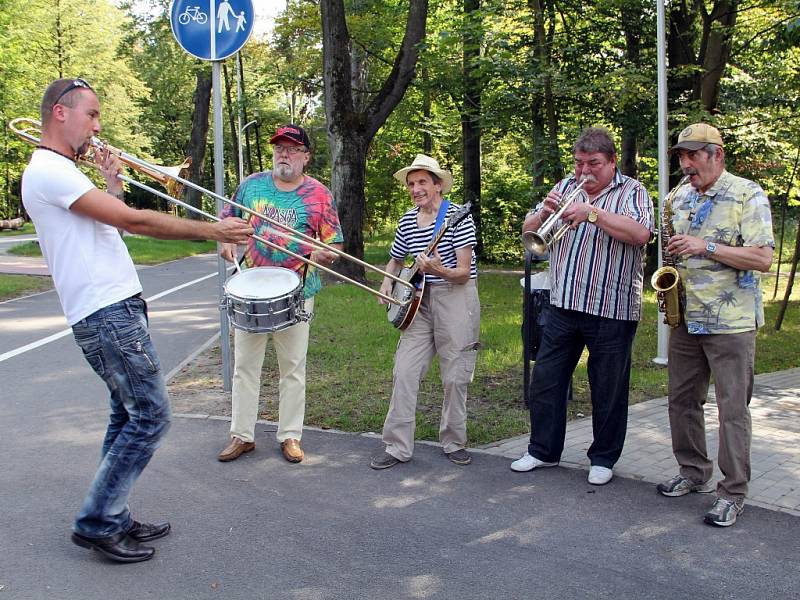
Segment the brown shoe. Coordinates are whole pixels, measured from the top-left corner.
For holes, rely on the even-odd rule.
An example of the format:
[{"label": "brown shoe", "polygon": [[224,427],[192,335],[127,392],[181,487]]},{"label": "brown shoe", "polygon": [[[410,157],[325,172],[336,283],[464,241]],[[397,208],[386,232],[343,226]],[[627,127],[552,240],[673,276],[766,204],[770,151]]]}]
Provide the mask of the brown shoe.
[{"label": "brown shoe", "polygon": [[302,461],[304,457],[304,453],[301,448],[299,440],[293,439],[287,439],[281,443],[281,448],[284,458],[289,462],[294,463],[298,463]]},{"label": "brown shoe", "polygon": [[252,451],[255,447],[254,442],[246,442],[236,437],[232,437],[230,442],[226,448],[218,455],[218,460],[222,462],[227,462],[232,461],[238,458],[243,454]]}]

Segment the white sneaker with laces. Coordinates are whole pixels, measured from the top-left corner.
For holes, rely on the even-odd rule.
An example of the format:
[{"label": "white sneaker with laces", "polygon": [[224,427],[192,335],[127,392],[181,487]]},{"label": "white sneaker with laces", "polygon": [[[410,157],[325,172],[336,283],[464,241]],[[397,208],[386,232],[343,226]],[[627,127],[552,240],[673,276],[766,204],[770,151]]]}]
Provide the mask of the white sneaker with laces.
[{"label": "white sneaker with laces", "polygon": [[611,481],[613,474],[613,470],[602,466],[592,465],[588,477],[588,483],[595,485],[604,485]]},{"label": "white sneaker with laces", "polygon": [[551,467],[557,466],[559,462],[545,462],[532,456],[526,452],[521,458],[512,462],[510,466],[511,470],[518,472],[527,472],[536,468]]}]

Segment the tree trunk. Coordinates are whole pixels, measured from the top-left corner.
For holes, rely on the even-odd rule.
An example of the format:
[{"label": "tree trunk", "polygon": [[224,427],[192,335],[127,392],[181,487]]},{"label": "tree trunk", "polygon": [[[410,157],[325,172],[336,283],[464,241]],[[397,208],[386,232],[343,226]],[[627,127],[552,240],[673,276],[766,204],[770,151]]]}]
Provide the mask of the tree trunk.
[{"label": "tree trunk", "polygon": [[[323,73],[325,104],[332,167],[330,188],[336,199],[344,236],[344,250],[359,259],[363,257],[363,233],[366,205],[364,186],[366,175],[366,154],[373,137],[402,98],[413,77],[419,51],[418,46],[425,35],[428,4],[427,0],[410,0],[405,33],[391,72],[377,93],[365,107],[359,108],[352,86],[354,59],[350,35],[347,29],[343,0],[320,0],[323,41]],[[365,269],[349,261],[339,261],[337,270],[355,280],[365,282]]]},{"label": "tree trunk", "polygon": [[720,82],[730,56],[732,40],[738,7],[738,0],[718,0],[714,5],[712,12],[704,21],[704,50],[701,54],[703,70],[701,76],[699,96],[703,106],[710,113],[716,112],[719,96]]},{"label": "tree trunk", "polygon": [[239,154],[238,149],[239,147],[237,123],[238,111],[234,109],[233,103],[231,97],[231,88],[227,65],[223,61],[223,72],[225,88],[226,107],[228,114],[229,125],[231,133],[231,152],[235,169],[237,185],[240,183],[239,178],[240,169],[239,162]]},{"label": "tree trunk", "polygon": [[425,125],[422,129],[423,139],[423,153],[427,155],[431,155],[433,147],[433,139],[429,125],[432,119],[432,103],[431,90],[429,84],[429,76],[427,68],[423,68],[422,72],[423,90],[423,117]]},{"label": "tree trunk", "polygon": [[[625,38],[625,62],[632,71],[643,67],[640,63],[641,51],[641,36],[643,25],[643,7],[638,1],[624,4],[622,11],[622,26]],[[638,138],[642,121],[637,116],[627,114],[622,119],[621,159],[619,164],[621,172],[625,175],[634,178],[638,178]]]},{"label": "tree trunk", "polygon": [[535,54],[538,70],[542,73],[543,87],[541,93],[543,117],[547,130],[547,134],[545,150],[545,169],[549,169],[549,177],[554,183],[563,177],[563,170],[558,143],[559,126],[552,84],[552,59],[551,55],[552,41],[552,35],[548,34],[545,25],[546,21],[545,10],[553,23],[553,6],[546,4],[546,0],[528,0],[528,4],[533,13],[534,21]]},{"label": "tree trunk", "polygon": [[480,30],[481,25],[480,0],[464,0],[465,33],[463,47],[463,65],[464,87],[463,109],[461,114],[463,143],[463,173],[464,181],[463,202],[472,202],[471,212],[475,223],[477,244],[475,251],[479,257],[483,254],[481,211],[481,91],[482,87],[477,62],[480,58],[480,52],[482,37]]},{"label": "tree trunk", "polygon": [[788,275],[787,286],[783,301],[781,303],[775,326],[776,331],[780,330],[789,302],[798,265],[798,261],[800,258],[800,222],[798,222],[798,229],[796,233],[796,241],[792,263],[790,271]]},{"label": "tree trunk", "polygon": [[[194,108],[192,116],[192,126],[188,154],[193,159],[188,179],[199,186],[203,184],[203,168],[206,149],[206,142],[209,126],[209,117],[212,79],[210,66],[197,71],[197,78],[196,87],[193,97]],[[186,193],[186,203],[201,210],[203,198],[201,193],[188,187]],[[195,219],[202,218],[191,211],[188,216]]]}]

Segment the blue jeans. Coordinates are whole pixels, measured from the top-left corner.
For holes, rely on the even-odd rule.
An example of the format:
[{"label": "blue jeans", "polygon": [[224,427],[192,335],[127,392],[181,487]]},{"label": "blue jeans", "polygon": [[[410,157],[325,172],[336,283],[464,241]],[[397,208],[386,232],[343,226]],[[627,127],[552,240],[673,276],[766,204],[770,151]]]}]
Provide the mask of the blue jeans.
[{"label": "blue jeans", "polygon": [[169,427],[171,414],[165,381],[158,358],[147,331],[147,308],[144,300],[135,296],[101,309],[73,326],[73,334],[87,361],[106,384],[110,392],[110,417],[102,449],[101,461],[74,526],[75,533],[93,538],[109,536],[130,529],[133,523],[128,506],[128,498],[134,483],[152,456]]},{"label": "blue jeans", "polygon": [[638,322],[600,317],[580,312],[551,307],[533,372],[530,397],[531,437],[528,451],[530,455],[547,462],[558,462],[563,452],[571,377],[584,349],[589,351],[587,366],[592,408],[593,442],[587,453],[592,465],[612,468],[621,455],[627,428],[628,399],[632,346]]}]

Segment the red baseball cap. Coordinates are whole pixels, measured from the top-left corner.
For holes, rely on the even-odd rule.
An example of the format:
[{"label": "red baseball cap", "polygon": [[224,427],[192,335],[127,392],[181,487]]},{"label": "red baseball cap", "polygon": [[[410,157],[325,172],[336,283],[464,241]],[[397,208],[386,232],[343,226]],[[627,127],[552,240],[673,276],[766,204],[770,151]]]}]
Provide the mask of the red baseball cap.
[{"label": "red baseball cap", "polygon": [[278,127],[274,135],[270,138],[269,142],[273,144],[277,143],[280,139],[285,139],[302,145],[309,149],[311,146],[309,138],[302,127],[292,124],[286,124]]}]

